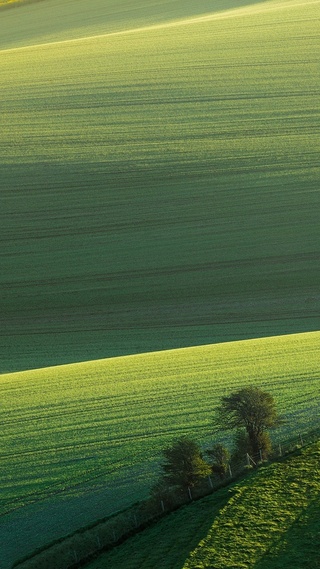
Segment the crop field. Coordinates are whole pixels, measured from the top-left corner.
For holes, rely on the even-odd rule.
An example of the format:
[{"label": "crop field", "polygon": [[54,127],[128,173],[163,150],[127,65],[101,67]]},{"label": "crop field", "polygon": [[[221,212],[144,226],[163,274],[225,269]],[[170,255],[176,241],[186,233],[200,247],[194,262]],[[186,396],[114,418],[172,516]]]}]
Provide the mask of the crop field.
[{"label": "crop field", "polygon": [[109,553],[105,554],[89,565],[88,569],[200,569],[216,566],[222,569],[310,569],[319,566],[320,559],[319,546],[319,529],[320,488],[318,473],[320,447],[319,443],[302,452],[301,456],[292,457],[284,463],[274,464],[263,469],[228,489],[224,489],[169,516]]},{"label": "crop field", "polygon": [[319,417],[319,322],[320,294],[319,90],[318,56],[319,0],[271,0],[247,4],[243,1],[168,0],[91,0],[43,0],[0,11],[0,78],[1,82],[0,167],[0,383],[3,430],[0,457],[0,496],[1,569],[7,569],[14,559],[55,538],[144,497],[156,474],[160,449],[181,433],[192,435],[204,445],[222,435],[212,434],[212,417],[219,398],[237,386],[255,383],[271,391],[288,422],[274,435],[276,439],[312,427]]},{"label": "crop field", "polygon": [[[241,339],[318,330],[320,234],[319,145],[318,1],[269,1],[205,15],[210,2],[172,2],[173,12],[167,9],[169,2],[136,2],[135,15],[126,9],[127,2],[110,2],[98,28],[99,3],[92,3],[92,24],[80,32],[90,37],[67,40],[79,34],[82,5],[74,30],[58,28],[69,21],[53,10],[72,3],[46,0],[0,13],[1,116],[0,143],[1,167],[0,219],[1,235],[1,294],[0,333],[1,373],[137,353]],[[165,15],[176,20],[165,23]],[[126,31],[139,23],[140,29]]]},{"label": "crop field", "polygon": [[[109,0],[75,0],[67,2],[63,0],[0,0],[0,8],[23,7],[23,10],[15,10],[2,16],[0,20],[0,48],[30,45],[74,38],[80,38],[92,35],[118,32],[154,25],[163,24],[210,13],[248,5],[256,2],[254,0],[182,0]],[[29,7],[28,4],[37,4]]]},{"label": "crop field", "polygon": [[192,436],[204,446],[218,440],[229,441],[227,434],[213,433],[212,427],[215,408],[221,397],[241,385],[254,384],[265,388],[275,397],[279,412],[288,421],[272,435],[275,442],[314,427],[319,421],[319,349],[320,333],[310,333],[220,344],[117,358],[17,373],[0,376],[0,396],[3,418],[0,482],[1,489],[0,518],[6,549],[2,554],[3,563],[17,558],[35,548],[94,520],[124,507],[145,496],[158,471],[157,466],[161,449],[182,433]]}]

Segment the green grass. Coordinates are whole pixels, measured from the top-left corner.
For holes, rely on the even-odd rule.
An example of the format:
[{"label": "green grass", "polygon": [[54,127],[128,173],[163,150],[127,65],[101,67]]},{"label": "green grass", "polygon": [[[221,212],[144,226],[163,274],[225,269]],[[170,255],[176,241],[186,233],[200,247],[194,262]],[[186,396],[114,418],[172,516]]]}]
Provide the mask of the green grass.
[{"label": "green grass", "polygon": [[41,0],[0,0],[0,9],[2,9],[14,7],[20,7],[20,6],[36,2]]},{"label": "green grass", "polygon": [[[1,372],[13,371],[120,355],[231,340],[317,330],[319,309],[319,139],[319,75],[317,71],[318,2],[268,2],[167,26],[164,18],[182,16],[182,1],[175,4],[178,12],[161,11],[162,27],[0,52],[2,95],[0,144],[1,160],[0,222],[1,226]],[[57,29],[57,4],[54,0],[1,13],[0,32],[12,36],[12,45],[70,37],[71,29]],[[13,18],[35,17],[42,9],[43,29],[38,21],[39,36],[26,37],[25,27]],[[119,31],[132,26],[136,19],[119,6]],[[208,5],[187,3],[186,16],[209,9]],[[148,23],[140,3],[140,23]],[[116,3],[108,6],[116,19]],[[45,31],[51,20],[56,32]],[[101,33],[94,20],[91,32]],[[101,9],[95,4],[95,20]]]},{"label": "green grass", "polygon": [[11,7],[15,7],[19,5],[19,6],[23,3],[27,1],[28,0],[0,0],[0,9]]},{"label": "green grass", "polygon": [[[161,448],[183,433],[192,436],[202,444],[208,444],[218,436],[212,434],[212,422],[215,408],[223,395],[242,385],[253,383],[269,391],[276,399],[279,412],[286,417],[287,423],[273,435],[278,440],[311,428],[319,421],[319,332],[231,343],[117,358],[5,375],[0,376],[0,397],[2,402],[3,424],[0,481],[1,490],[0,513],[5,534],[6,551],[2,553],[3,563],[21,556],[41,545],[146,496],[150,485],[157,474],[157,463]],[[21,537],[17,545],[16,534]]]},{"label": "green grass", "polygon": [[[0,0],[0,7],[20,7],[24,9],[3,15],[0,20],[0,47],[13,47],[73,38],[79,38],[98,34],[111,33],[154,25],[159,25],[174,21],[214,12],[221,12],[253,3],[254,5],[255,0],[183,0],[107,0],[77,0],[69,2],[62,0]],[[27,5],[37,3],[36,7]]]},{"label": "green grass", "polygon": [[[283,433],[312,426],[319,411],[318,333],[210,346],[52,368],[45,366],[125,354],[254,337],[310,331],[318,329],[319,300],[319,128],[318,21],[318,2],[270,1],[198,19],[192,17],[210,10],[209,4],[177,1],[173,12],[166,10],[167,3],[138,2],[126,13],[126,3],[72,3],[50,0],[0,12],[0,59],[2,94],[0,142],[1,168],[0,219],[1,232],[0,321],[1,372],[43,367],[37,371],[0,376],[1,399],[5,426],[1,456],[1,490],[2,536],[6,547],[0,558],[4,565],[41,544],[145,495],[153,476],[160,448],[178,434],[191,433],[204,443],[210,436],[211,415],[219,398],[233,387],[253,382],[271,391],[290,420]],[[159,27],[129,32],[125,30],[153,24]],[[184,16],[190,19],[171,25],[170,21]]]},{"label": "green grass", "polygon": [[302,569],[318,567],[320,562],[319,545],[320,523],[319,519],[320,495],[319,469],[320,443],[304,450],[300,456],[292,457],[285,462],[273,464],[248,477],[241,482],[180,510],[172,514],[155,525],[88,565],[88,569],[202,569],[208,568],[231,569]]}]

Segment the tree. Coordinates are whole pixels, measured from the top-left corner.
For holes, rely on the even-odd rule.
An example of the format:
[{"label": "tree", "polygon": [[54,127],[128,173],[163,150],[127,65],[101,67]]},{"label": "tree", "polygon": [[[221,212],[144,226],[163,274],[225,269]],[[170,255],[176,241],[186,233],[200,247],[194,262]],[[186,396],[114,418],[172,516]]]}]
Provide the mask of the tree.
[{"label": "tree", "polygon": [[163,470],[163,480],[170,486],[175,486],[184,489],[195,486],[201,479],[211,474],[211,469],[207,462],[202,457],[201,450],[197,443],[188,437],[184,436],[174,442],[170,447],[163,449],[162,453],[165,459],[161,466]]},{"label": "tree", "polygon": [[216,422],[220,428],[227,429],[235,429],[244,428],[247,435],[249,448],[248,450],[251,454],[256,455],[261,451],[263,458],[266,458],[271,449],[271,444],[269,435],[267,430],[280,424],[281,420],[277,413],[274,399],[272,395],[257,387],[249,386],[232,393],[230,396],[223,397],[219,408]]},{"label": "tree", "polygon": [[[246,454],[248,454],[251,456],[255,454],[252,448],[247,431],[244,429],[238,429],[235,435],[234,440],[234,445],[232,451],[231,460],[232,468],[238,468],[240,463],[243,465],[243,461]],[[263,458],[267,458],[270,453],[272,449],[271,441],[268,432],[264,431],[260,436],[259,445],[260,443],[259,455],[254,458],[261,459],[260,450]]]},{"label": "tree", "polygon": [[218,443],[213,446],[212,448],[207,450],[206,454],[212,462],[210,465],[212,472],[218,475],[222,480],[225,478],[228,471],[229,462],[230,458],[230,454],[228,450],[222,444]]},{"label": "tree", "polygon": [[163,512],[166,508],[168,510],[172,510],[177,503],[176,489],[169,485],[162,475],[155,483],[152,487],[150,491],[150,495],[147,504],[149,508],[154,508],[155,512],[159,512],[159,503],[162,502]]},{"label": "tree", "polygon": [[246,430],[242,428],[237,430],[234,436],[232,453],[231,456],[231,461],[232,467],[238,469],[239,465],[243,466],[244,458],[246,454],[253,454],[248,435]]}]

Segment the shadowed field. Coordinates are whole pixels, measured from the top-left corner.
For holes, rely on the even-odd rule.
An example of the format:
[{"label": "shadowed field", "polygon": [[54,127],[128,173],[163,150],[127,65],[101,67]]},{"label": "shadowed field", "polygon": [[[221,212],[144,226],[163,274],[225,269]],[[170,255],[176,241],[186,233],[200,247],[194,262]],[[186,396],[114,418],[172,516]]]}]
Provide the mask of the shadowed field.
[{"label": "shadowed field", "polygon": [[153,350],[318,329],[319,307],[319,78],[316,55],[318,3],[269,2],[154,29],[0,52],[2,80],[1,157],[1,330],[0,341],[2,372]]}]

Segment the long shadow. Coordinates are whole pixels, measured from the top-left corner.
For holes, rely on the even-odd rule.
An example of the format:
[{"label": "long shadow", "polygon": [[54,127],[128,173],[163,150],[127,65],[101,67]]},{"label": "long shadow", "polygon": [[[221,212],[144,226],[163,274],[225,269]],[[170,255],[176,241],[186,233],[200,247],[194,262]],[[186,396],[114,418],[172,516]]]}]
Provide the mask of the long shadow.
[{"label": "long shadow", "polygon": [[316,497],[295,521],[288,530],[281,538],[273,543],[269,550],[257,564],[255,564],[254,569],[287,569],[316,569],[320,567],[320,544],[319,540],[320,530],[320,497]]},{"label": "long shadow", "polygon": [[128,539],[118,547],[98,557],[97,562],[89,565],[88,569],[97,569],[105,566],[114,569],[123,569],[130,558],[130,569],[140,569],[144,567],[151,567],[177,569],[181,569],[192,551],[197,547],[200,541],[206,537],[215,519],[230,497],[228,486],[207,497],[187,505],[167,515],[150,527]]}]

